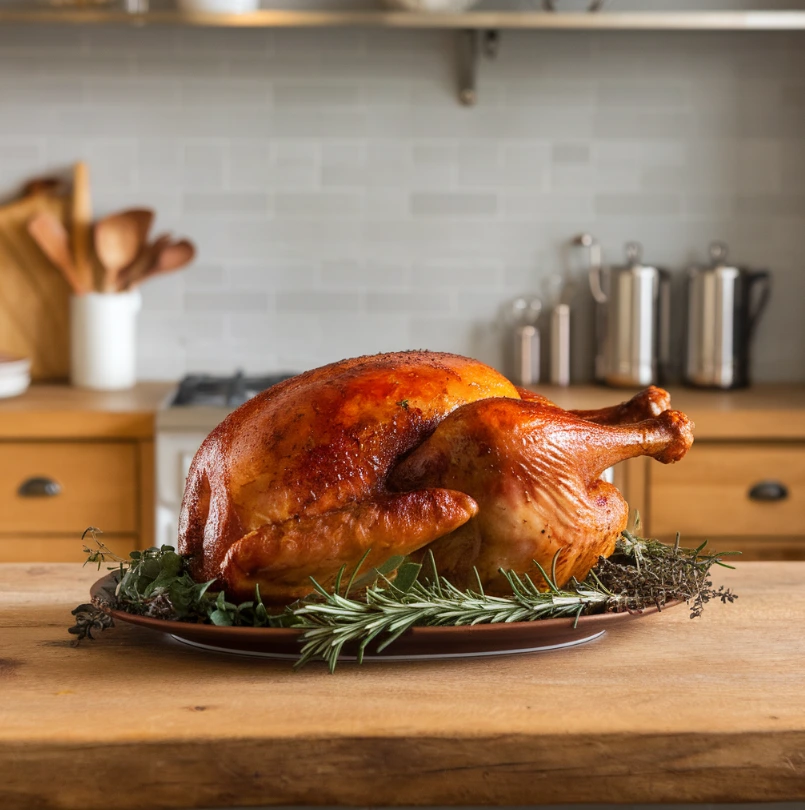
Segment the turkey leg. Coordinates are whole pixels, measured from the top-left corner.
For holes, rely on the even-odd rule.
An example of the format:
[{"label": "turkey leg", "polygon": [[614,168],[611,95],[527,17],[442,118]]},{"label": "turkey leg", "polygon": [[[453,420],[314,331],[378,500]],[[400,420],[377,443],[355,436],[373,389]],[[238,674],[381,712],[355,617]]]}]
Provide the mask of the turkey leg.
[{"label": "turkey leg", "polygon": [[312,592],[311,576],[326,589],[331,589],[341,568],[345,566],[348,577],[368,552],[361,569],[364,574],[394,555],[406,555],[453,531],[477,513],[477,506],[472,498],[464,493],[440,489],[423,489],[413,492],[396,495],[382,495],[315,516],[299,518],[262,526],[234,543],[227,552],[222,565],[222,572],[228,596],[244,599],[254,598],[255,585],[259,585],[261,597],[268,604],[287,604]]},{"label": "turkey leg", "polygon": [[672,411],[629,425],[598,425],[560,409],[535,402],[498,398],[467,404],[448,415],[429,438],[394,469],[389,482],[393,488],[403,490],[437,486],[465,492],[478,503],[479,514],[459,530],[431,545],[439,569],[456,584],[471,584],[466,575],[475,567],[485,587],[505,592],[506,584],[497,569],[502,568],[522,572],[533,570],[533,559],[548,569],[558,551],[557,579],[560,586],[572,576],[583,578],[600,555],[609,556],[628,518],[628,508],[618,489],[598,478],[604,469],[629,458],[646,454],[667,464],[684,456],[692,441],[691,424],[683,414]]},{"label": "turkey leg", "polygon": [[[659,415],[670,408],[670,394],[663,389],[654,386],[650,386],[635,395],[629,400],[614,406],[591,410],[573,410],[567,411],[582,419],[599,424],[608,425],[617,425],[630,424]],[[559,408],[544,396],[519,387],[518,392],[524,401],[536,402],[545,406]]]}]

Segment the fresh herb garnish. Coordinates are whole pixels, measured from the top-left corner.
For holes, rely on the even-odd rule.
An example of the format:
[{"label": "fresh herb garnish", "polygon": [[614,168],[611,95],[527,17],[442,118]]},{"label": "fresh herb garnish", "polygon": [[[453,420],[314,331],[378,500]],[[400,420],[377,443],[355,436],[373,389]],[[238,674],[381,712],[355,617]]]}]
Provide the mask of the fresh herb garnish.
[{"label": "fresh herb garnish", "polygon": [[213,592],[214,581],[197,584],[187,572],[185,560],[169,545],[131,553],[129,561],[119,561],[92,533],[98,548],[89,552],[88,562],[100,563],[110,557],[118,560],[115,591],[105,600],[75,608],[76,624],[70,631],[80,640],[113,624],[98,616],[98,608],[111,608],[161,619],[210,623],[221,626],[297,627],[301,630],[299,667],[312,660],[325,660],[332,673],[346,644],[356,649],[359,663],[371,643],[379,653],[411,627],[530,621],[545,618],[572,617],[605,612],[638,612],[651,605],[661,609],[670,602],[683,600],[691,605],[691,619],[701,615],[704,605],[713,598],[732,603],[737,596],[726,588],[714,589],[709,573],[713,565],[728,567],[720,558],[726,554],[705,554],[705,543],[693,550],[680,547],[679,536],[672,546],[624,532],[610,558],[601,557],[583,583],[573,579],[563,589],[556,586],[556,557],[551,573],[536,563],[532,574],[500,570],[512,592],[504,596],[486,595],[479,579],[474,589],[460,590],[438,574],[432,554],[422,566],[398,556],[358,577],[366,556],[357,565],[343,591],[341,584],[346,572],[342,568],[331,593],[313,580],[314,593],[273,615],[264,604],[256,587],[254,600],[238,604],[227,601],[224,591]]}]

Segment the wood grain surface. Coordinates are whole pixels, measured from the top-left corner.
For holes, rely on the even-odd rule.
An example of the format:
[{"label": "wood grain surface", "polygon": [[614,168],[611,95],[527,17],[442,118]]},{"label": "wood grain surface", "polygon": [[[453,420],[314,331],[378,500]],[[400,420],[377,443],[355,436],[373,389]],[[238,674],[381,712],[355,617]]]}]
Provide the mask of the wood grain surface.
[{"label": "wood grain surface", "polygon": [[84,599],[97,571],[70,565],[0,565],[0,806],[15,808],[196,808],[295,804],[418,805],[764,801],[805,799],[805,694],[801,667],[805,656],[805,563],[750,563],[716,578],[740,594],[734,605],[708,604],[702,619],[690,620],[684,607],[646,618],[580,647],[536,654],[442,662],[344,664],[332,677],[318,664],[294,674],[289,664],[226,656],[192,649],[133,626],[119,626],[74,649],[66,633],[70,608]]}]

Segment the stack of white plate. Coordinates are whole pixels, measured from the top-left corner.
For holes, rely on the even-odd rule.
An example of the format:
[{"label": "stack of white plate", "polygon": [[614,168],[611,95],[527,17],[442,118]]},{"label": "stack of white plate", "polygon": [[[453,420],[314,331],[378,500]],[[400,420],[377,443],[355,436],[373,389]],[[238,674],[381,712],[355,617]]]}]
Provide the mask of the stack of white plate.
[{"label": "stack of white plate", "polygon": [[16,396],[24,392],[30,386],[30,360],[26,358],[19,358],[0,353],[0,398],[6,398]]}]

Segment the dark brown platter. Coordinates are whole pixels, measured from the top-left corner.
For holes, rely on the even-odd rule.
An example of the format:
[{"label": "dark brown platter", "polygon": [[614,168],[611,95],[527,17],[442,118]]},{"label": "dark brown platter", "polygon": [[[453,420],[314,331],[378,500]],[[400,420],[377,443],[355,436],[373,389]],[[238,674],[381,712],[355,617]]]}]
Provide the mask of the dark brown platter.
[{"label": "dark brown platter", "polygon": [[[379,654],[368,649],[365,655],[367,659],[394,661],[461,658],[545,651],[578,645],[601,637],[606,631],[631,621],[658,613],[657,608],[653,607],[638,613],[608,613],[570,618],[543,619],[527,622],[412,628]],[[221,627],[215,625],[162,620],[110,609],[109,613],[115,620],[141,626],[166,634],[183,643],[210,651],[276,659],[294,660],[299,657],[301,646],[299,639],[304,631],[292,628]],[[90,591],[92,597],[101,597],[114,591],[114,572],[95,582]],[[354,652],[346,648],[342,660],[354,660]],[[664,610],[681,603],[675,602],[664,606]]]}]

